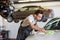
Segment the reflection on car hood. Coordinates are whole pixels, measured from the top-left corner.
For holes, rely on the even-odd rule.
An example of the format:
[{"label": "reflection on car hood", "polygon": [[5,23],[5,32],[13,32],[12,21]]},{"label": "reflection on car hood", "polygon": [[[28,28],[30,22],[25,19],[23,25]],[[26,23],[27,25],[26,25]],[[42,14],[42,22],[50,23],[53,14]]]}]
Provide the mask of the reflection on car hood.
[{"label": "reflection on car hood", "polygon": [[52,35],[48,35],[42,34],[37,34],[27,37],[26,40],[60,40],[60,30],[53,30],[56,32]]}]

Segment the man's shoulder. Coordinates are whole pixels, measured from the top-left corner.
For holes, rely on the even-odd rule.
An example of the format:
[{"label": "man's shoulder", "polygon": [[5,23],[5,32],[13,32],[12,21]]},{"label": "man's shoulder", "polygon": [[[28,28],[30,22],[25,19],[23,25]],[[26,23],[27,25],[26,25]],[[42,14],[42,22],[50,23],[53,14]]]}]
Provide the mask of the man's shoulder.
[{"label": "man's shoulder", "polygon": [[29,15],[27,19],[30,21],[34,21],[34,19],[33,15]]},{"label": "man's shoulder", "polygon": [[32,14],[27,17],[33,18],[33,15]]}]

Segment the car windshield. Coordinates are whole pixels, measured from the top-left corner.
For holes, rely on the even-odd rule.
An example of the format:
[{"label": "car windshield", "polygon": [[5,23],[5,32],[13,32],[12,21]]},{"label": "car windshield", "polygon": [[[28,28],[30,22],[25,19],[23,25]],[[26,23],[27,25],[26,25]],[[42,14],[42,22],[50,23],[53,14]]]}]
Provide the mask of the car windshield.
[{"label": "car windshield", "polygon": [[45,28],[47,30],[60,30],[60,18],[55,18],[51,20],[45,25],[44,29]]}]

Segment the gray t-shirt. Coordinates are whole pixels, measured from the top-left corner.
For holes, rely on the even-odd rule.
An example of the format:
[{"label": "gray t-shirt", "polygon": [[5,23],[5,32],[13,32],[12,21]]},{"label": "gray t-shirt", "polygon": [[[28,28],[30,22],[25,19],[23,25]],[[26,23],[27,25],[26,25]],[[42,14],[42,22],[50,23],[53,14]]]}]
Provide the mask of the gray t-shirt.
[{"label": "gray t-shirt", "polygon": [[29,25],[29,22],[32,22],[33,25],[34,23],[35,25],[36,21],[33,16],[32,14],[30,15],[24,19],[22,24],[20,24],[24,27]]}]

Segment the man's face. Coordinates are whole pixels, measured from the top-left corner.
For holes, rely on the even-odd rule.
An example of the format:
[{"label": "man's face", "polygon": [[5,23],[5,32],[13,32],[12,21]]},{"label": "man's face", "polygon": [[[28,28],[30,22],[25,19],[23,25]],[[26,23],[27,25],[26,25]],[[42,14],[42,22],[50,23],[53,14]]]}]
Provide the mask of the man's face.
[{"label": "man's face", "polygon": [[36,20],[40,21],[42,18],[43,14],[40,14],[36,15]]}]

